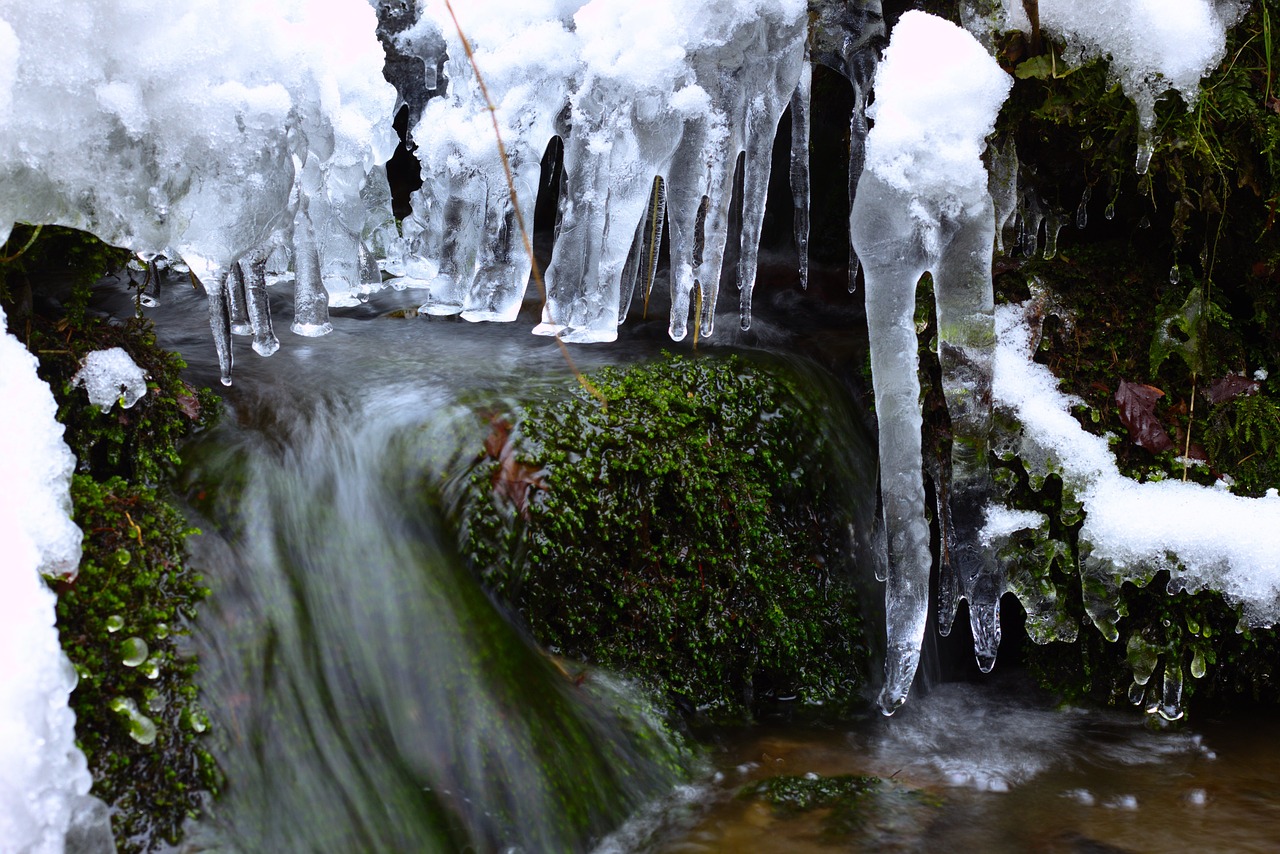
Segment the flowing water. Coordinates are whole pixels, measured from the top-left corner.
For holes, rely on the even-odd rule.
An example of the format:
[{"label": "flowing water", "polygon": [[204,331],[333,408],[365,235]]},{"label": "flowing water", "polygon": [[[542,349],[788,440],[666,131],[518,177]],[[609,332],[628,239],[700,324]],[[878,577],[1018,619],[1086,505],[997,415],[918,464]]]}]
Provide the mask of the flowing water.
[{"label": "flowing water", "polygon": [[[935,851],[1270,851],[1280,836],[1280,730],[1269,720],[1152,733],[1136,714],[1056,709],[1006,665],[981,681],[918,686],[907,706],[889,720],[876,714],[824,726],[778,724],[704,734],[701,759],[668,742],[636,688],[599,671],[579,682],[527,640],[485,595],[454,554],[448,495],[484,445],[487,411],[543,391],[575,383],[555,343],[528,335],[525,327],[382,316],[372,304],[334,318],[335,333],[319,340],[294,339],[268,361],[243,351],[222,424],[187,447],[182,483],[204,535],[195,541],[197,561],[214,591],[196,627],[204,705],[213,722],[211,747],[228,777],[225,793],[186,842],[186,850],[285,851],[575,850],[676,852]],[[207,342],[205,304],[198,294],[173,288],[155,313],[163,343],[187,355],[193,383],[212,384],[218,370]],[[865,774],[884,779],[861,799],[807,811],[775,806],[752,788],[781,774],[803,780]],[[657,352],[641,331],[608,348],[575,349],[580,368],[639,359]]]}]

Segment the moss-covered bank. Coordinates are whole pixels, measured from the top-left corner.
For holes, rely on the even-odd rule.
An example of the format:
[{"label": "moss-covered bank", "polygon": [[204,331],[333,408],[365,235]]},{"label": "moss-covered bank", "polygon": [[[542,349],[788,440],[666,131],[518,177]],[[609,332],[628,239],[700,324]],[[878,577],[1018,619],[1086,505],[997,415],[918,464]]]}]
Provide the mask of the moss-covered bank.
[{"label": "moss-covered bank", "polygon": [[[109,322],[88,310],[92,283],[126,263],[129,255],[73,230],[46,227],[28,244],[33,230],[19,226],[1,255],[14,256],[15,248],[28,247],[0,267],[0,294],[5,300],[12,330],[39,359],[39,374],[52,388],[67,443],[78,460],[72,490],[75,523],[84,531],[83,554],[76,578],[56,583],[58,625],[63,646],[80,677],[71,699],[77,734],[95,781],[92,793],[113,807],[112,825],[120,851],[146,851],[179,839],[183,820],[200,810],[203,797],[219,787],[217,769],[201,743],[208,721],[200,707],[194,677],[198,666],[183,643],[197,606],[207,593],[198,574],[187,564],[184,542],[193,531],[164,494],[165,483],[178,462],[178,443],[215,417],[220,405],[208,391],[195,391],[180,378],[182,359],[159,348],[146,321]],[[121,346],[147,374],[147,393],[132,408],[101,410],[70,382],[88,351]]]},{"label": "moss-covered bank", "polygon": [[635,674],[668,693],[683,707],[722,721],[766,713],[782,702],[839,703],[853,699],[866,678],[867,655],[848,556],[847,511],[838,485],[846,466],[821,425],[823,399],[791,369],[738,356],[707,355],[665,358],[625,368],[606,368],[587,377],[590,387],[528,403],[518,411],[491,414],[484,452],[470,474],[468,494],[459,517],[464,553],[493,594],[516,610],[539,641],[559,654]]}]

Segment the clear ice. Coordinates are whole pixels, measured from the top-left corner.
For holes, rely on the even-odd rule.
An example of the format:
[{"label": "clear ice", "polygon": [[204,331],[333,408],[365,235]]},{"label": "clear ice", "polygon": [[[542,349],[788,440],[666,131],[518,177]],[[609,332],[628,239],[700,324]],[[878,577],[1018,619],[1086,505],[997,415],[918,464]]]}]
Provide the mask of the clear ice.
[{"label": "clear ice", "polygon": [[991,265],[997,222],[981,155],[1012,81],[975,39],[959,27],[924,13],[908,12],[897,22],[875,79],[874,125],[866,141],[866,165],[851,214],[851,237],[866,274],[866,301],[879,440],[883,513],[888,542],[886,682],[880,698],[881,710],[889,715],[905,701],[916,671],[929,607],[929,584],[932,562],[923,483],[915,301],[917,283],[926,272],[932,273],[939,331],[938,353],[953,437],[951,474],[939,493],[943,533],[939,625],[949,627],[960,599],[968,599],[977,659],[984,672],[993,666],[1000,638],[998,601],[1006,586],[998,564],[978,540],[991,487],[987,458],[991,417],[991,370],[995,343]]}]

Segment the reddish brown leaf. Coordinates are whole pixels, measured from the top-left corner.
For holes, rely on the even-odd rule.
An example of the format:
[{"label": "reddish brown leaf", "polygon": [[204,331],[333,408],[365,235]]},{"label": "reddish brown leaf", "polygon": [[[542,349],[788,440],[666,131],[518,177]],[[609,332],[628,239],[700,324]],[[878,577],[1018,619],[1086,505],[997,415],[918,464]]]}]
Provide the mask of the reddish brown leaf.
[{"label": "reddish brown leaf", "polygon": [[1258,393],[1260,387],[1258,383],[1244,376],[1237,374],[1231,374],[1213,381],[1205,393],[1211,404],[1217,404],[1241,396],[1246,396]]},{"label": "reddish brown leaf", "polygon": [[1173,442],[1155,415],[1155,408],[1159,399],[1164,396],[1164,392],[1154,386],[1127,382],[1122,379],[1114,398],[1119,406],[1121,421],[1129,431],[1131,441],[1143,448],[1153,452],[1159,452],[1173,448]]},{"label": "reddish brown leaf", "polygon": [[190,420],[194,421],[198,419],[200,414],[200,407],[198,399],[187,384],[183,381],[180,385],[175,398],[179,410]]},{"label": "reddish brown leaf", "polygon": [[492,459],[502,459],[505,454],[509,454],[510,436],[512,428],[510,423],[499,416],[494,416],[490,421],[490,432],[484,440],[484,449],[486,456]]}]

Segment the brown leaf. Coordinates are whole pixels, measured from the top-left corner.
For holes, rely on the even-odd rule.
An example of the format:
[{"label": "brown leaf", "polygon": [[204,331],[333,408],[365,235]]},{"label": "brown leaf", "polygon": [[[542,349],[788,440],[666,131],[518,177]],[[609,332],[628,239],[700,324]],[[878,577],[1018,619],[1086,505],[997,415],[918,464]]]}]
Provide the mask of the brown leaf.
[{"label": "brown leaf", "polygon": [[1131,441],[1143,448],[1152,452],[1159,452],[1173,448],[1173,443],[1168,434],[1155,416],[1155,408],[1159,399],[1164,396],[1164,392],[1154,386],[1127,382],[1122,379],[1114,398],[1119,406],[1121,421],[1129,431]]},{"label": "brown leaf", "polygon": [[490,432],[484,440],[484,452],[487,457],[493,459],[501,459],[506,455],[510,455],[510,435],[513,427],[507,420],[498,416],[493,416],[490,420]]},{"label": "brown leaf", "polygon": [[184,382],[182,382],[175,396],[176,403],[180,411],[190,420],[194,421],[198,419],[200,414],[200,407],[198,399],[190,387]]},{"label": "brown leaf", "polygon": [[1257,394],[1260,388],[1258,383],[1244,376],[1237,374],[1229,374],[1224,377],[1213,381],[1205,393],[1211,404],[1217,404],[1236,397]]}]

